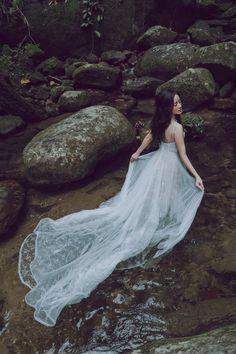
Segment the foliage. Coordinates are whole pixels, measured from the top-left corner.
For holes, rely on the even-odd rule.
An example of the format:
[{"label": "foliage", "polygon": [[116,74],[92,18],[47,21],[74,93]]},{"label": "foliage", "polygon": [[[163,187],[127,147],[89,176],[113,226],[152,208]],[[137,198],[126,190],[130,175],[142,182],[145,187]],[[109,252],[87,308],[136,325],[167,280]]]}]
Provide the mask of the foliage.
[{"label": "foliage", "polygon": [[200,115],[193,113],[188,112],[183,115],[183,124],[187,134],[187,136],[191,137],[191,139],[198,139],[204,136],[205,129],[204,122],[204,121]]},{"label": "foliage", "polygon": [[[104,12],[104,7],[102,1],[103,0],[82,0],[83,7],[84,7],[82,11],[83,22],[81,25],[82,28],[85,28],[94,27],[97,22],[98,24],[102,21]],[[95,35],[100,38],[101,34],[98,30],[94,30]]]},{"label": "foliage", "polygon": [[8,18],[9,16],[13,16],[18,14],[20,8],[21,9],[23,6],[23,0],[1,0],[0,5],[0,17],[6,16]]}]

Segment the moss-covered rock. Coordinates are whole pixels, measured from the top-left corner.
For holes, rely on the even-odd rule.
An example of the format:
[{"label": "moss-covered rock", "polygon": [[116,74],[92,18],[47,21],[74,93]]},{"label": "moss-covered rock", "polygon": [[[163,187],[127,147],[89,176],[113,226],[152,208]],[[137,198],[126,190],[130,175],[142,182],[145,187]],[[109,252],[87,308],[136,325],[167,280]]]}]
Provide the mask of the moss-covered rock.
[{"label": "moss-covered rock", "polygon": [[121,72],[119,68],[113,67],[108,65],[96,64],[85,64],[78,68],[73,72],[73,77],[76,88],[86,87],[91,88],[112,89],[120,85],[121,81]]},{"label": "moss-covered rock", "polygon": [[45,52],[38,46],[40,45],[31,44],[33,43],[27,43],[24,49],[27,56],[35,62],[42,60],[45,56]]},{"label": "moss-covered rock", "polygon": [[153,47],[157,45],[169,44],[173,42],[177,36],[177,32],[171,30],[163,26],[154,26],[150,28],[144,33],[144,34],[139,37],[137,41],[137,45],[142,49],[147,49]]},{"label": "moss-covered rock", "polygon": [[219,43],[204,47],[199,49],[199,65],[203,66],[209,69],[215,77],[217,81],[224,82],[228,81],[233,79],[231,78],[236,78],[236,43],[231,41],[229,42]]},{"label": "moss-covered rock", "polygon": [[191,68],[178,75],[172,79],[166,82],[157,88],[156,94],[164,89],[171,88],[175,89],[181,96],[183,102],[184,110],[187,111],[192,110],[206,102],[214,96],[215,88],[215,83],[214,79],[209,70],[202,68]]},{"label": "moss-covered rock", "polygon": [[216,40],[215,39],[212,35],[210,29],[210,27],[206,21],[196,21],[192,26],[187,29],[187,32],[190,34],[192,42],[199,45],[204,46],[215,44]]},{"label": "moss-covered rock", "polygon": [[160,79],[167,80],[191,67],[195,66],[199,62],[198,51],[199,47],[197,45],[193,45],[189,43],[172,43],[174,44],[156,46],[146,51],[143,56],[137,64],[135,70],[138,76],[154,76]]},{"label": "moss-covered rock", "polygon": [[92,105],[96,104],[101,101],[106,99],[105,98],[105,92],[100,90],[86,89],[88,90],[73,90],[65,91],[60,97],[58,103],[59,110],[62,112],[74,112],[79,110],[82,108]]},{"label": "moss-covered rock", "polygon": [[52,57],[47,59],[38,65],[37,70],[43,73],[44,74],[48,74],[52,75],[65,73],[64,72],[64,65],[62,61],[55,57]]},{"label": "moss-covered rock", "polygon": [[148,97],[155,96],[155,92],[158,86],[160,86],[163,82],[163,81],[156,78],[151,77],[147,77],[143,76],[145,77],[136,77],[128,78],[124,80],[123,81],[121,89],[124,93],[129,94],[135,97],[138,97],[143,98]]},{"label": "moss-covered rock", "polygon": [[26,170],[27,177],[32,183],[40,185],[46,184],[48,185],[52,184],[56,185],[79,180],[92,173],[95,169],[99,161],[103,160],[117,153],[133,142],[135,137],[134,131],[128,120],[118,111],[114,108],[106,106],[100,105],[98,106],[93,106],[83,109],[60,122],[52,125],[43,131],[37,134],[25,148],[23,154],[23,158]]}]

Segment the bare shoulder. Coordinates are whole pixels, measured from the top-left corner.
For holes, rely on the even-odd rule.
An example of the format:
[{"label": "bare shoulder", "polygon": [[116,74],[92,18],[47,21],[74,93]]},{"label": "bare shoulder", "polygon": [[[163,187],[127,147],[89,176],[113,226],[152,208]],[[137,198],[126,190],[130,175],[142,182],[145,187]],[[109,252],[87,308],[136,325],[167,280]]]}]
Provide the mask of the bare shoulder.
[{"label": "bare shoulder", "polygon": [[177,122],[176,123],[175,132],[178,134],[183,134],[184,131],[183,128],[182,124],[181,124]]}]

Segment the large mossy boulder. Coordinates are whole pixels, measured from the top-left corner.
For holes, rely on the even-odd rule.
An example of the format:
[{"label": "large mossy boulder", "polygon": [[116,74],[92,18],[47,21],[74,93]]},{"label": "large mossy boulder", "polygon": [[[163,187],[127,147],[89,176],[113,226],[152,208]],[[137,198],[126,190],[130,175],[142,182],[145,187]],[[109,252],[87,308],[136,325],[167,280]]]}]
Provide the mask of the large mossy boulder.
[{"label": "large mossy boulder", "polygon": [[203,47],[199,49],[199,65],[203,66],[209,69],[213,74],[216,80],[220,82],[225,82],[234,78],[236,78],[236,43],[231,41],[229,42],[219,43],[209,46]]},{"label": "large mossy boulder", "polygon": [[198,53],[199,46],[188,43],[172,43],[174,44],[156,46],[146,51],[143,56],[137,64],[135,68],[135,71],[138,76],[152,76],[156,77],[160,79],[167,80],[184,71],[189,68],[193,67],[199,62],[199,58]]},{"label": "large mossy boulder", "polygon": [[85,64],[76,69],[73,73],[73,77],[75,86],[77,88],[85,87],[90,88],[113,89],[119,86],[121,82],[121,72],[119,68],[113,67],[109,65],[97,64]]},{"label": "large mossy boulder", "polygon": [[166,82],[157,88],[156,95],[164,89],[171,88],[175,89],[180,95],[183,102],[183,107],[185,111],[189,111],[194,109],[206,102],[214,96],[215,90],[215,82],[213,77],[209,70],[202,68],[191,68],[178,75],[172,79]]},{"label": "large mossy boulder", "polygon": [[177,36],[177,32],[171,30],[166,27],[162,26],[154,26],[150,28],[144,33],[144,34],[139,37],[137,41],[137,45],[142,49],[147,49],[153,47],[157,45],[169,44],[173,42]]},{"label": "large mossy boulder", "polygon": [[98,163],[116,154],[120,151],[124,149],[134,141],[135,135],[133,128],[127,119],[119,111],[112,107],[101,105],[89,107],[81,110],[60,122],[52,125],[43,131],[37,134],[25,148],[23,154],[24,163],[28,180],[34,184],[41,185],[58,185],[80,180],[94,171]]}]

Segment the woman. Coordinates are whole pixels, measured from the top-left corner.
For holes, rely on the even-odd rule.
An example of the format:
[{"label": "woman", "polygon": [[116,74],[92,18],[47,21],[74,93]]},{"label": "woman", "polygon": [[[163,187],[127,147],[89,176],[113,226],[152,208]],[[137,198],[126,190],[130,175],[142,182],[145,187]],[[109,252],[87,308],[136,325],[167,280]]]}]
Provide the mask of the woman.
[{"label": "woman", "polygon": [[[165,90],[156,97],[156,112],[151,124],[151,130],[147,135],[138,150],[132,155],[125,181],[120,192],[100,205],[98,209],[84,210],[68,215],[56,220],[45,218],[40,221],[33,232],[26,238],[21,247],[19,262],[19,274],[22,282],[31,288],[26,297],[26,302],[35,308],[34,318],[46,326],[54,326],[61,311],[65,305],[77,303],[88,296],[97,286],[101,282],[110,275],[115,268],[130,268],[139,266],[144,267],[152,266],[155,258],[159,259],[168,252],[184,237],[190,226],[203,196],[203,185],[202,181],[186,155],[184,142],[182,125],[176,121],[182,110],[179,95],[170,90]],[[154,150],[140,157],[140,153],[152,142]],[[187,172],[185,167],[194,175],[195,179]]]},{"label": "woman", "polygon": [[156,112],[152,120],[151,126],[151,130],[145,137],[143,142],[136,152],[131,156],[131,161],[137,160],[141,152],[153,141],[155,147],[159,147],[160,143],[175,143],[180,157],[183,163],[196,179],[196,186],[203,191],[204,189],[202,180],[192,165],[186,154],[186,150],[184,140],[184,133],[182,125],[180,123],[180,116],[182,112],[182,104],[179,95],[174,91],[169,89],[161,92],[156,98]]}]

